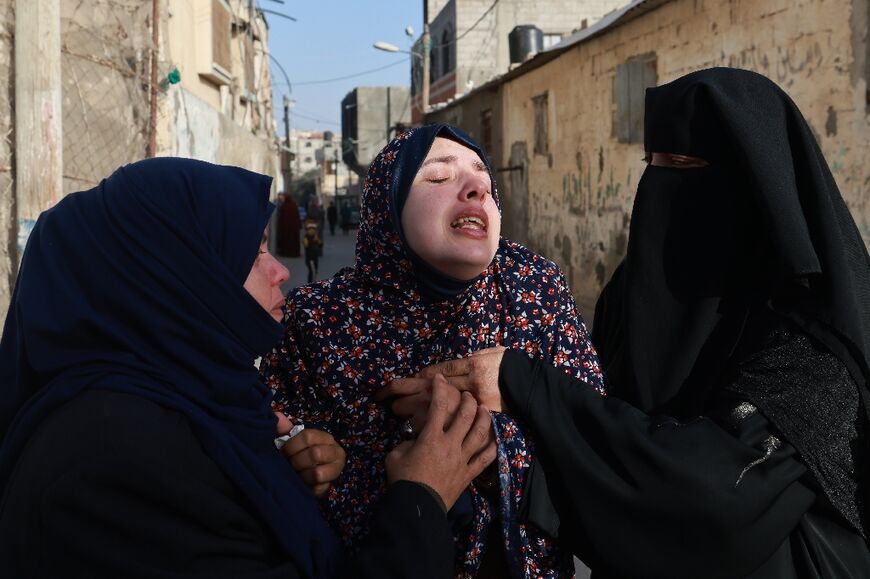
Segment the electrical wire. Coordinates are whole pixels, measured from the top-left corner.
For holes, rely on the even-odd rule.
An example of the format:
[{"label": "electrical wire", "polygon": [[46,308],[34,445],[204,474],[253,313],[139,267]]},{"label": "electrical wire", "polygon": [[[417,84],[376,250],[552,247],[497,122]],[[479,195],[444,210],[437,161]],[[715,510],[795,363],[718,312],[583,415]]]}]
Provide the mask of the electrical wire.
[{"label": "electrical wire", "polygon": [[379,67],[344,76],[326,79],[308,81],[294,82],[295,87],[296,86],[331,83],[358,77],[390,68],[400,64],[406,63],[411,59],[405,58],[380,67]]},{"label": "electrical wire", "polygon": [[494,0],[487,10],[485,11],[471,27],[467,29],[461,34],[457,36],[453,39],[445,43],[436,44],[430,42],[430,51],[435,48],[445,47],[455,43],[470,32],[493,10],[500,0]]}]

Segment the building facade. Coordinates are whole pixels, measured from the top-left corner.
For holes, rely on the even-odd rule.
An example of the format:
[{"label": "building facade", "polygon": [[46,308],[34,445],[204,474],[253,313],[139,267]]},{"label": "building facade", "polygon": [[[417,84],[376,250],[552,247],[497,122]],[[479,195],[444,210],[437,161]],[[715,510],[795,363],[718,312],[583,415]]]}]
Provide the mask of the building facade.
[{"label": "building facade", "polygon": [[[510,66],[509,47],[509,34],[514,27],[520,25],[535,25],[543,32],[543,47],[553,46],[574,31],[595,22],[605,14],[623,4],[625,0],[498,0],[424,0],[424,19],[429,23],[430,45],[428,52],[430,85],[429,90],[429,104],[438,104],[470,91],[496,76],[507,72]],[[420,120],[423,66],[420,58],[412,58],[412,92],[414,98],[415,122]],[[422,37],[414,44],[413,52],[423,55]]]},{"label": "building facade", "polygon": [[870,244],[870,122],[868,20],[869,0],[637,0],[566,39],[563,43],[429,115],[426,120],[458,124],[483,143],[493,158],[503,208],[505,233],[558,262],[568,276],[579,305],[590,316],[599,292],[625,253],[632,205],[638,180],[643,170],[643,98],[645,87],[662,84],[694,70],[720,65],[754,70],[774,80],[795,100],[813,129],[866,244]]},{"label": "building facade", "polygon": [[160,100],[157,154],[191,157],[218,163],[242,166],[274,177],[273,193],[283,188],[274,118],[268,44],[269,27],[264,15],[245,0],[163,0],[166,13],[162,18],[166,33],[161,42],[161,73],[167,74],[176,69],[180,74],[180,82],[177,87],[165,86],[165,97]]},{"label": "building facade", "polygon": [[377,86],[373,87],[358,87],[350,91],[342,101],[342,159],[360,179],[364,179],[369,165],[382,148],[399,132],[410,125],[411,117],[409,88],[404,86]]},{"label": "building facade", "polygon": [[[0,227],[6,241],[0,244],[0,323],[4,319],[27,238],[40,212],[49,208],[65,194],[93,187],[120,166],[153,155],[176,155],[244,167],[276,177],[273,193],[280,185],[281,177],[272,111],[268,48],[268,26],[263,14],[243,0],[0,0],[0,79],[9,89],[0,93],[0,201]],[[25,84],[43,94],[54,92],[59,95],[59,112],[45,109],[40,116],[43,126],[23,125],[11,96]],[[44,175],[48,166],[57,167],[58,183],[48,195],[40,185],[24,187],[22,175]],[[31,62],[16,63],[15,42],[55,49],[30,51]],[[16,152],[16,140],[39,142],[39,159]]]}]

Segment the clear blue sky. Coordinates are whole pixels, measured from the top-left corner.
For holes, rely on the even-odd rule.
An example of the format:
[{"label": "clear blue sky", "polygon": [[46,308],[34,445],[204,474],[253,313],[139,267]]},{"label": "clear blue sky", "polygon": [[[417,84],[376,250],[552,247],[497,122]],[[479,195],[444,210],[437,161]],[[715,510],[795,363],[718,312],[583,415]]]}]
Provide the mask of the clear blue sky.
[{"label": "clear blue sky", "polygon": [[[258,0],[259,8],[286,13],[298,19],[296,23],[268,13],[270,51],[286,71],[292,86],[289,96],[297,102],[291,112],[291,129],[340,131],[340,102],[349,91],[358,86],[410,85],[410,64],[408,54],[388,53],[371,48],[375,41],[386,41],[407,51],[413,41],[405,35],[405,28],[410,25],[414,30],[414,39],[422,33],[423,0],[284,0],[283,4],[270,0]],[[274,109],[279,135],[283,135],[283,95],[288,93],[281,70],[272,65]],[[312,82],[355,74],[391,64],[395,65],[380,71],[340,81],[314,84]]]}]

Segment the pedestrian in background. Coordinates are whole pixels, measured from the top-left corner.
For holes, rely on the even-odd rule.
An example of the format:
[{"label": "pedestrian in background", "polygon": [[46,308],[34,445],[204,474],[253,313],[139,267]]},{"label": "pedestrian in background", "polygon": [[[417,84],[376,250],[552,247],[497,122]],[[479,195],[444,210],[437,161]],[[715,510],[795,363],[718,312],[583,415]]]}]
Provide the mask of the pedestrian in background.
[{"label": "pedestrian in background", "polygon": [[322,241],[318,233],[318,227],[316,222],[308,220],[305,225],[306,232],[303,240],[305,261],[308,271],[307,282],[311,283],[317,280],[319,261],[323,245]]},{"label": "pedestrian in background", "polygon": [[279,193],[279,200],[282,200],[278,208],[277,230],[277,254],[284,257],[300,257],[300,244],[301,222],[298,206],[292,195],[284,193]]},{"label": "pedestrian in background", "polygon": [[[608,398],[599,397],[592,387],[510,351],[492,351],[427,370],[452,374],[455,385],[472,391],[491,408],[503,408],[531,426],[561,523],[560,534],[598,577],[723,579],[870,578],[868,541],[870,496],[870,256],[810,128],[793,101],[770,80],[754,72],[720,68],[696,72],[646,92],[645,137],[648,166],[640,179],[631,218],[627,255],[598,299],[593,335],[606,375]],[[396,381],[394,394],[413,394],[421,384]]]},{"label": "pedestrian in background", "polygon": [[335,229],[337,222],[337,211],[334,202],[330,202],[329,206],[327,209],[327,219],[330,231],[330,235],[333,236],[335,235]]}]

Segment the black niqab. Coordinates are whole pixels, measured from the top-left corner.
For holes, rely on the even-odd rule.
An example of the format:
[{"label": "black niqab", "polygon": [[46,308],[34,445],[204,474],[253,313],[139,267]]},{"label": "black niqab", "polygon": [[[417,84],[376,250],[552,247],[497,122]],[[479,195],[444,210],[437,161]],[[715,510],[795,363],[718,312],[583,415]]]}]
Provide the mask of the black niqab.
[{"label": "black niqab", "polygon": [[[698,71],[646,92],[645,150],[700,157],[710,162],[710,167],[686,169],[649,167],[640,181],[633,211],[626,257],[602,293],[596,311],[593,336],[608,378],[608,392],[649,412],[664,412],[683,419],[701,414],[742,336],[751,312],[761,309],[783,315],[840,358],[857,384],[867,412],[870,369],[870,259],[863,241],[807,123],[792,100],[769,79],[749,71],[721,68]],[[794,421],[776,412],[808,412],[807,421],[837,412],[836,408],[798,408],[768,412],[761,400],[754,401],[779,428]],[[783,431],[811,467],[830,459],[799,433]]]}]

